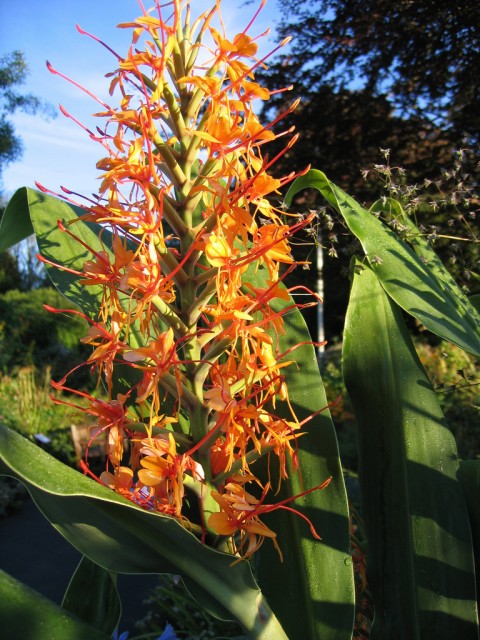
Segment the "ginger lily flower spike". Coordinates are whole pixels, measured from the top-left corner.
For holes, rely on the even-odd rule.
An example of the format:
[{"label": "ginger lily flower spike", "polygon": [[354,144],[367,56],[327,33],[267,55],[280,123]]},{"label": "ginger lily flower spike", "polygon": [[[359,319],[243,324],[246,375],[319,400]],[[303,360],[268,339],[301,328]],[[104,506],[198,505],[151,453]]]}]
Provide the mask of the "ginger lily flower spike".
[{"label": "ginger lily flower spike", "polygon": [[[283,369],[295,365],[295,346],[282,353],[278,338],[285,333],[283,316],[296,307],[282,281],[284,274],[295,266],[288,239],[312,220],[275,209],[268,197],[296,176],[275,179],[269,172],[276,159],[263,154],[264,145],[275,138],[271,125],[260,124],[252,102],[269,99],[269,91],[256,82],[255,72],[265,61],[257,57],[258,45],[249,33],[252,23],[231,38],[224,32],[219,3],[193,21],[189,4],[176,0],[156,5],[133,21],[118,27],[132,30],[132,45],[111,75],[110,94],[119,96],[118,107],[101,103],[102,126],[89,134],[107,153],[97,164],[102,173],[98,200],[82,204],[84,221],[102,224],[105,250],[89,248],[76,233],[75,224],[62,226],[62,231],[91,252],[77,276],[85,289],[101,287],[101,304],[83,341],[94,348],[87,362],[104,382],[108,398],[100,400],[70,388],[67,377],[53,386],[62,391],[87,397],[92,438],[100,432],[107,433],[108,461],[98,480],[141,506],[175,518],[209,544],[248,559],[268,537],[282,555],[274,533],[260,517],[276,509],[296,510],[272,496],[290,473],[298,473],[297,444],[304,426],[292,409]],[[266,478],[255,470],[263,456],[268,459]],[[296,107],[293,101],[276,122]],[[327,485],[328,477],[320,487],[307,487],[304,494]],[[86,456],[84,471],[91,474]],[[285,151],[296,141],[291,136]]]}]

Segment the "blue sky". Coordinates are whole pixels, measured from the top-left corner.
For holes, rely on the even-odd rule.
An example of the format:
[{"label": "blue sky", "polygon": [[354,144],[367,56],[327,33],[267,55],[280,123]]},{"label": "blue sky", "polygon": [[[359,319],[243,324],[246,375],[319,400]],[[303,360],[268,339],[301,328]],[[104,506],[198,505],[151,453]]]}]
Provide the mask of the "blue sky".
[{"label": "blue sky", "polygon": [[[117,23],[130,21],[141,14],[136,0],[22,0],[21,5],[15,0],[0,0],[0,56],[17,48],[24,52],[31,72],[21,92],[31,93],[48,102],[57,110],[60,103],[85,125],[97,124],[91,114],[100,109],[92,99],[58,76],[50,75],[45,63],[47,59],[57,69],[108,102],[112,102],[108,95],[108,81],[104,75],[115,68],[115,58],[99,44],[77,32],[76,24],[104,41],[120,54],[126,52],[130,43],[131,31],[116,28]],[[17,133],[22,138],[24,149],[22,158],[8,166],[3,175],[3,190],[8,197],[20,186],[34,186],[35,180],[56,192],[61,184],[84,195],[96,191],[98,171],[94,166],[103,153],[101,147],[93,142],[76,124],[59,113],[55,119],[47,120],[42,116],[16,114],[12,119]],[[244,29],[259,4],[255,2],[246,6],[243,0],[222,0],[222,12],[228,33],[232,35]],[[269,0],[249,32],[254,37],[270,26],[273,34],[259,43],[264,53],[274,48],[274,29],[276,21],[276,0]],[[214,3],[209,0],[192,0],[191,5],[204,11]],[[145,7],[150,7],[149,0],[144,0]]]}]

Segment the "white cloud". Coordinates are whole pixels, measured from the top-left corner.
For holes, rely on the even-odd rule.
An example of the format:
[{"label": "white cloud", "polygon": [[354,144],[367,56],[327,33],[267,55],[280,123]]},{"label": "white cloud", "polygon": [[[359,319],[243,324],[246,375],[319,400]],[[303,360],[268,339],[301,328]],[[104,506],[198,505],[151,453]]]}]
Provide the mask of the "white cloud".
[{"label": "white cloud", "polygon": [[53,190],[58,189],[61,184],[73,190],[89,193],[95,190],[96,179],[99,173],[95,166],[97,161],[103,155],[101,146],[89,139],[88,135],[71,122],[62,117],[49,122],[35,116],[19,115],[15,117],[15,127],[23,142],[24,152],[21,161],[8,166],[3,175],[3,185],[6,193],[11,193],[21,186],[33,186],[36,181]]}]

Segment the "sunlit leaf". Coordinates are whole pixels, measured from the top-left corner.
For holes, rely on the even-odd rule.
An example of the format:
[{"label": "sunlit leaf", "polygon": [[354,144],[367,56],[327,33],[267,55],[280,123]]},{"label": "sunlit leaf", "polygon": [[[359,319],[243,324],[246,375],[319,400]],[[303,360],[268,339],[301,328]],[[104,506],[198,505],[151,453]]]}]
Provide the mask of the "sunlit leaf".
[{"label": "sunlit leaf", "polygon": [[341,214],[350,230],[361,242],[367,258],[383,287],[399,306],[423,323],[429,330],[480,357],[480,314],[456,284],[443,266],[430,248],[418,238],[415,247],[416,251],[401,239],[375,216],[343,191],[330,182],[322,171],[312,170],[292,183],[286,197],[286,204],[290,204],[295,194],[306,188],[316,188],[333,207]]},{"label": "sunlit leaf", "polygon": [[343,356],[345,383],[354,407],[358,427],[359,471],[363,511],[368,537],[367,579],[375,602],[375,620],[372,637],[384,640],[400,638],[435,640],[457,638],[477,640],[478,634],[473,557],[469,519],[461,487],[456,477],[459,461],[454,439],[446,424],[436,395],[415,352],[399,307],[385,292],[371,268],[357,264],[345,325]]},{"label": "sunlit leaf", "polygon": [[[108,640],[111,636],[87,624],[40,594],[18,581],[0,569],[0,619],[2,627],[2,635],[13,640],[18,639],[51,640],[64,638],[70,640]],[[47,581],[48,576],[44,576]]]},{"label": "sunlit leaf", "polygon": [[[307,326],[299,310],[294,308],[291,300],[271,304],[277,312],[284,306],[293,306],[284,316],[285,334],[279,338],[279,353],[289,352],[285,359],[295,363],[283,369],[291,403],[298,420],[305,421],[302,431],[303,435],[297,440],[299,469],[296,473],[289,464],[289,479],[285,481],[275,501],[297,495],[332,478],[327,488],[315,491],[289,504],[309,519],[322,539],[316,541],[306,522],[291,512],[279,510],[265,517],[265,521],[278,535],[278,542],[284,558],[282,563],[272,544],[266,541],[258,553],[257,567],[261,588],[286,630],[289,637],[305,640],[350,640],[354,619],[354,594],[353,571],[350,553],[349,520],[348,504],[335,431],[328,408],[328,403]],[[266,270],[258,269],[248,275],[252,282],[260,286]],[[274,411],[289,421],[292,417],[288,407],[279,403]],[[264,479],[276,483],[276,468],[273,463],[270,469],[264,471]],[[312,419],[307,419],[321,409],[325,409]]]}]

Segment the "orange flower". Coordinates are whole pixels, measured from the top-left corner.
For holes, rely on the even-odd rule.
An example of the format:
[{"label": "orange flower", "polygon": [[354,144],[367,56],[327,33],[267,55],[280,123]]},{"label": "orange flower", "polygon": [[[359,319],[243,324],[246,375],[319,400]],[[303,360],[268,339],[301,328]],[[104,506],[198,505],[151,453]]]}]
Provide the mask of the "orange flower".
[{"label": "orange flower", "polygon": [[154,340],[150,341],[147,346],[133,349],[124,353],[122,358],[143,372],[143,376],[136,389],[137,393],[136,403],[142,404],[150,398],[150,416],[155,416],[161,409],[161,390],[162,380],[168,374],[172,375],[177,386],[178,395],[181,396],[182,375],[179,368],[179,363],[176,352],[176,345],[172,328],[163,332]]},{"label": "orange flower", "polygon": [[94,323],[88,330],[86,336],[80,339],[83,344],[89,344],[95,348],[93,352],[87,359],[87,363],[97,365],[99,369],[100,374],[104,374],[109,392],[111,392],[113,383],[113,379],[114,362],[117,355],[122,353],[127,345],[119,337],[123,329],[124,319],[120,313],[114,312],[111,317],[111,330],[109,331],[104,323]]},{"label": "orange flower", "polygon": [[211,495],[221,508],[220,512],[212,513],[209,517],[208,526],[221,535],[231,537],[240,532],[240,541],[236,545],[236,552],[244,559],[248,559],[253,553],[259,549],[266,537],[272,540],[280,556],[281,552],[276,541],[276,534],[261,521],[258,515],[262,508],[261,500],[257,499],[245,490],[244,484],[255,480],[254,476],[241,476],[235,475],[226,485],[223,493],[213,491]]},{"label": "orange flower", "polygon": [[205,245],[205,254],[211,266],[216,267],[220,267],[228,263],[232,257],[233,251],[230,245],[224,237],[211,232]]},{"label": "orange flower", "polygon": [[100,476],[101,482],[110,488],[124,496],[130,498],[133,486],[133,471],[128,467],[116,467],[113,474],[107,471],[102,472]]},{"label": "orange flower", "polygon": [[155,506],[161,512],[180,517],[183,505],[184,489],[184,478],[186,471],[190,472],[194,480],[201,481],[205,478],[202,467],[188,456],[177,454],[174,436],[170,433],[164,438],[149,439],[140,449],[141,458],[140,463],[142,468],[138,472],[139,481],[144,485],[151,488],[155,497]]},{"label": "orange flower", "polygon": [[269,489],[268,483],[264,488],[261,497],[257,499],[245,490],[244,485],[250,482],[256,482],[256,477],[249,475],[233,475],[225,486],[223,493],[212,492],[212,496],[219,505],[222,511],[210,514],[208,525],[220,535],[234,537],[238,532],[240,536],[239,542],[235,543],[236,551],[242,559],[248,559],[263,543],[266,537],[271,539],[282,560],[282,555],[276,539],[276,534],[261,521],[259,516],[279,509],[285,509],[299,516],[308,523],[313,537],[320,539],[312,524],[307,517],[287,504],[311,492],[324,489],[329,485],[331,477],[320,485],[275,504],[264,504],[264,500]]}]

